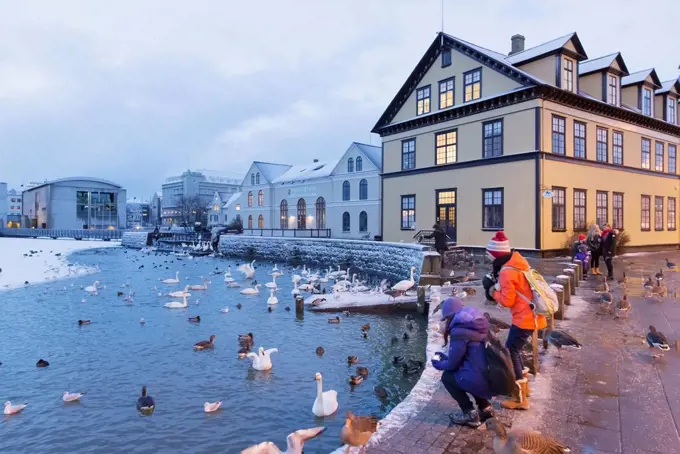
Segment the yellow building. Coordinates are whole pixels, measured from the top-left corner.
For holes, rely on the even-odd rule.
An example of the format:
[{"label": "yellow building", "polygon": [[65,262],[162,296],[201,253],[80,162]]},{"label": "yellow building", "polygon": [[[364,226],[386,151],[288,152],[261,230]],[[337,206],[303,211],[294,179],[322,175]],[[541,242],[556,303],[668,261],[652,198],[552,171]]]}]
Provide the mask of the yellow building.
[{"label": "yellow building", "polygon": [[372,130],[383,139],[383,239],[410,242],[420,229],[429,229],[436,221],[446,225],[450,237],[462,246],[485,246],[496,230],[505,230],[514,248],[550,253],[561,249],[574,232],[585,231],[590,223],[610,224],[628,233],[631,247],[657,248],[678,247],[680,235],[677,229],[679,186],[677,151],[680,144],[679,114],[680,80],[661,83],[653,69],[630,73],[620,52],[589,60],[576,32],[525,51],[523,36],[513,35],[510,55],[503,55],[440,32]]}]

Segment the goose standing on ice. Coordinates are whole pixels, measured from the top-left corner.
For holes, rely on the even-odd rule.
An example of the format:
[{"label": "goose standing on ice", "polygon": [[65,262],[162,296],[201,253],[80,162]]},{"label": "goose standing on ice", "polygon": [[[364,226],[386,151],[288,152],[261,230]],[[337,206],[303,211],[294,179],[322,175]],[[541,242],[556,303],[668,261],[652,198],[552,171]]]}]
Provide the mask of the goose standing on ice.
[{"label": "goose standing on ice", "polygon": [[92,286],[88,286],[84,288],[84,291],[92,295],[97,295],[98,293],[98,286],[100,285],[100,281],[95,281]]},{"label": "goose standing on ice", "polygon": [[177,271],[174,279],[172,278],[161,280],[161,283],[168,284],[177,284],[180,282],[179,275],[179,271]]},{"label": "goose standing on ice", "polygon": [[323,382],[321,373],[315,373],[315,380],[317,383],[317,395],[313,405],[312,411],[315,416],[320,417],[324,417],[332,415],[337,411],[338,407],[337,392],[334,390],[323,391]]},{"label": "goose standing on ice", "polygon": [[261,284],[257,284],[253,287],[244,289],[240,291],[241,294],[246,295],[259,295],[259,287],[261,287]]},{"label": "goose standing on ice", "polygon": [[288,435],[287,440],[287,448],[285,452],[280,450],[273,442],[269,441],[254,445],[242,451],[241,454],[302,454],[304,443],[325,431],[325,427],[314,427],[314,428],[299,430]]},{"label": "goose standing on ice", "polygon": [[174,309],[187,308],[188,306],[187,297],[183,295],[183,302],[179,302],[173,301],[165,304],[164,306],[165,308]]},{"label": "goose standing on ice", "polygon": [[260,347],[257,354],[252,352],[249,353],[245,356],[252,359],[252,365],[253,369],[260,371],[264,371],[272,369],[272,364],[270,355],[275,352],[278,353],[278,348],[273,348],[266,350],[262,347]]},{"label": "goose standing on ice", "polygon": [[268,299],[267,300],[267,304],[270,305],[274,305],[279,303],[278,299],[275,295],[275,291],[272,287],[270,290],[270,295]]},{"label": "goose standing on ice", "polygon": [[414,276],[414,272],[416,268],[413,265],[410,270],[410,278],[407,280],[403,280],[394,285],[391,289],[401,292],[402,294],[404,293],[415,285]]},{"label": "goose standing on ice", "polygon": [[27,405],[27,403],[21,404],[12,405],[11,401],[8,401],[4,403],[4,412],[3,410],[4,415],[11,415],[16,414],[22,411]]}]

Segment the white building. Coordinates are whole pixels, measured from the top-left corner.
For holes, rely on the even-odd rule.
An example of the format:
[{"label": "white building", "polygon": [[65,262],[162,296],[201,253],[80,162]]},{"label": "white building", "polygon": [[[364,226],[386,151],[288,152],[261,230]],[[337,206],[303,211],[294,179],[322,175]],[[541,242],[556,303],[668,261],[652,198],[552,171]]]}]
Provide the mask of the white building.
[{"label": "white building", "polygon": [[[254,161],[242,183],[241,196],[238,201],[245,231],[270,230],[261,234],[284,235],[280,230],[320,230],[330,229],[330,236],[334,238],[372,238],[381,235],[381,180],[382,158],[381,147],[357,143],[353,143],[339,159],[292,166]],[[323,237],[326,232],[317,232]]]},{"label": "white building", "polygon": [[215,192],[212,202],[208,207],[208,227],[224,226],[229,225],[231,221],[240,216],[240,205],[238,202],[241,196],[242,192],[231,193]]},{"label": "white building", "polygon": [[0,182],[0,228],[4,228],[7,227],[8,198],[7,183]]},{"label": "white building", "polygon": [[150,203],[142,200],[138,200],[136,197],[127,200],[126,211],[126,229],[136,229],[148,227],[150,226],[150,217],[151,207]]}]

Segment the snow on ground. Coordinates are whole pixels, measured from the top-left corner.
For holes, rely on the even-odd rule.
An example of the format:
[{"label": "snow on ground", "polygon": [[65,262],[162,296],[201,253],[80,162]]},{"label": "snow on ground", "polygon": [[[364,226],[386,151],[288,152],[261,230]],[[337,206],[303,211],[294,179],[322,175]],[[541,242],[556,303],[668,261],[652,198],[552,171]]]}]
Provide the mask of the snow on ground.
[{"label": "snow on ground", "polygon": [[[96,248],[115,247],[121,244],[117,242],[91,241],[81,241],[66,239],[55,240],[51,239],[7,238],[2,237],[0,243],[0,291],[20,287],[27,281],[31,284],[36,284],[63,278],[73,277],[96,272],[96,268],[74,264],[68,267],[67,255],[75,251]],[[35,255],[30,253],[36,251]]]}]

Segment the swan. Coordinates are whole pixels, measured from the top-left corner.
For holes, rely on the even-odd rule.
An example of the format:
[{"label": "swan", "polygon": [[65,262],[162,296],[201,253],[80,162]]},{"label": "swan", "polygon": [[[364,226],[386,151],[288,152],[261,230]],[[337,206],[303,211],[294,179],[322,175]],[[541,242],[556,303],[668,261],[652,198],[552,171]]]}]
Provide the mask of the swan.
[{"label": "swan", "polygon": [[65,391],[62,398],[64,402],[72,402],[79,401],[81,397],[85,395],[85,393],[70,393],[67,391]]},{"label": "swan", "polygon": [[313,405],[312,411],[316,417],[321,417],[330,416],[336,412],[338,408],[337,393],[335,390],[330,390],[323,392],[322,374],[317,372],[315,375],[315,379],[317,382],[317,395]]},{"label": "swan", "polygon": [[303,284],[297,287],[300,291],[311,292],[313,288],[313,285],[311,284]]},{"label": "swan", "polygon": [[162,280],[161,282],[165,284],[176,284],[180,282],[179,275],[179,271],[177,271],[174,279],[172,278]]},{"label": "swan", "polygon": [[4,403],[4,409],[3,413],[6,415],[11,415],[16,414],[22,411],[27,405],[27,403],[14,405],[11,404],[11,401],[8,401]]},{"label": "swan", "polygon": [[272,364],[270,356],[273,353],[278,353],[278,349],[273,348],[266,350],[262,347],[260,347],[257,354],[250,352],[245,356],[252,359],[252,367],[257,370],[262,371],[269,370],[272,368]]},{"label": "swan", "polygon": [[186,285],[183,291],[175,291],[168,294],[168,296],[175,298],[181,298],[185,296],[189,297],[192,293],[188,292],[190,286]]},{"label": "swan", "polygon": [[183,301],[182,303],[174,301],[165,304],[164,307],[171,309],[178,308],[187,308],[188,306],[187,297],[183,295]]},{"label": "swan", "polygon": [[234,281],[230,282],[227,285],[228,288],[239,288],[240,286],[240,284],[238,282]]},{"label": "swan", "polygon": [[292,295],[295,296],[300,294],[300,292],[297,285],[297,282],[294,282],[294,287],[291,292]]},{"label": "swan", "polygon": [[224,282],[229,283],[229,282],[233,282],[234,280],[231,273],[231,267],[229,264],[228,269],[229,270],[224,273]]},{"label": "swan", "polygon": [[224,308],[219,311],[223,313],[227,313],[229,312],[229,308],[228,306]]},{"label": "swan", "polygon": [[283,271],[282,273],[278,268],[276,263],[273,268],[271,274],[274,277],[279,277],[283,275]]},{"label": "swan", "polygon": [[272,289],[276,289],[278,288],[276,282],[276,276],[272,275],[272,282],[268,282],[264,285],[268,288]]},{"label": "swan", "polygon": [[396,290],[402,292],[404,292],[410,289],[415,285],[414,276],[415,267],[413,265],[410,270],[410,278],[407,280],[403,280],[399,282],[392,287],[392,290]]},{"label": "swan", "polygon": [[301,279],[302,279],[300,275],[295,274],[295,275],[292,276],[292,282],[295,283],[300,283]]},{"label": "swan", "polygon": [[98,291],[97,287],[100,285],[100,281],[95,281],[93,285],[92,286],[88,286],[84,288],[84,291],[89,293],[93,295],[97,295]]},{"label": "swan", "polygon": [[243,273],[246,279],[252,279],[254,275],[255,271],[254,266],[255,260],[254,260],[249,264],[244,264],[240,265],[238,269]]},{"label": "swan", "polygon": [[220,408],[223,401],[221,399],[220,401],[214,402],[213,403],[209,402],[205,402],[204,405],[204,412],[207,413],[214,412],[218,410]]},{"label": "swan", "polygon": [[274,305],[279,303],[278,299],[274,294],[274,288],[270,289],[270,295],[268,299],[267,300],[267,304],[270,305]]},{"label": "swan", "polygon": [[259,284],[257,284],[253,287],[244,289],[240,291],[241,294],[246,295],[257,295],[259,294],[259,290],[258,290],[261,285]]},{"label": "swan", "polygon": [[203,285],[197,284],[199,285],[193,285],[189,286],[189,289],[194,290],[208,290],[208,281],[205,281],[204,279],[204,283]]},{"label": "swan", "polygon": [[301,272],[301,275],[304,276],[308,276],[310,272],[310,270],[306,268],[306,266],[307,265],[303,264],[303,268]]},{"label": "swan", "polygon": [[326,427],[315,427],[313,428],[298,430],[292,433],[287,436],[287,448],[285,452],[280,450],[273,442],[269,441],[254,445],[242,451],[241,454],[298,454],[303,453],[303,447],[305,442],[317,436],[325,431]]}]

